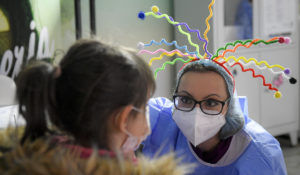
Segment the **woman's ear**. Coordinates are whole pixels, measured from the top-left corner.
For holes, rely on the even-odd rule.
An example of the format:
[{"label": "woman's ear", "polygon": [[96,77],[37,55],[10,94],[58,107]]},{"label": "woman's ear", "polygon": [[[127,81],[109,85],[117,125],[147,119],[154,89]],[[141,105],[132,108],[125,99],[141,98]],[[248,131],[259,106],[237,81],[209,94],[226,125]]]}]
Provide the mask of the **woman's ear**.
[{"label": "woman's ear", "polygon": [[115,116],[114,123],[114,125],[118,131],[125,132],[126,130],[126,125],[127,127],[129,117],[133,107],[132,105],[128,105],[126,106],[120,110],[119,114],[116,118]]}]

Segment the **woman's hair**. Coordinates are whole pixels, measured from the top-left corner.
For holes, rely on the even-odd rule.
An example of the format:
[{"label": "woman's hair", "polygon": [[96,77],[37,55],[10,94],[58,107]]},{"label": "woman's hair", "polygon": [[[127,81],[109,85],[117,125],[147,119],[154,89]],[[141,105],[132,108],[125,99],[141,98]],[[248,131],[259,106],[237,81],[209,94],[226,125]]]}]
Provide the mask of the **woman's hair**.
[{"label": "woman's hair", "polygon": [[114,115],[127,105],[131,104],[137,107],[145,105],[150,94],[151,96],[155,89],[155,83],[152,73],[147,64],[132,51],[124,48],[110,46],[98,41],[90,40],[80,40],[71,47],[61,61],[58,67],[54,68],[51,64],[39,61],[29,65],[20,73],[17,79],[17,94],[19,102],[19,111],[26,121],[25,131],[21,143],[28,139],[33,140],[44,136],[50,131],[47,125],[49,120],[59,129],[73,136],[76,140],[89,145],[94,144],[100,148],[107,148],[108,136],[108,122],[110,117]]},{"label": "woman's hair", "polygon": [[177,77],[177,81],[174,94],[175,93],[177,93],[180,82],[181,79],[184,74],[188,72],[197,72],[202,73],[211,71],[214,72],[218,73],[225,81],[227,93],[228,94],[230,99],[228,103],[228,109],[225,117],[226,121],[225,125],[221,128],[220,135],[220,139],[225,139],[231,136],[232,136],[240,130],[244,125],[244,118],[240,108],[236,94],[234,94],[234,84],[233,79],[230,75],[223,67],[216,63],[210,60],[206,59],[202,59],[202,60],[192,62],[188,64],[178,73]]}]

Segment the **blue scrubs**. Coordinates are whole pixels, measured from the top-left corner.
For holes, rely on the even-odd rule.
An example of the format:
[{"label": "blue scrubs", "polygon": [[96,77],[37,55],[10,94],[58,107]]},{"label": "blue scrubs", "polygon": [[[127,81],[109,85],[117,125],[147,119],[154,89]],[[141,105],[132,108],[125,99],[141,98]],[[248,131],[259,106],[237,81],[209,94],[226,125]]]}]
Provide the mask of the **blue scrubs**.
[{"label": "blue scrubs", "polygon": [[240,39],[252,39],[253,37],[253,9],[251,3],[250,4],[249,0],[241,0],[241,2],[238,7],[237,10],[235,21],[235,25],[238,25],[242,27],[242,31],[241,29],[238,33]]},{"label": "blue scrubs", "polygon": [[278,141],[258,124],[254,121],[248,118],[247,101],[244,97],[239,99],[240,104],[245,117],[245,126],[241,131],[234,135],[235,141],[232,141],[230,147],[225,155],[230,152],[235,152],[235,147],[239,150],[241,150],[240,153],[234,153],[233,156],[227,155],[227,157],[222,163],[212,164],[207,163],[198,158],[191,148],[189,143],[172,118],[173,103],[169,100],[165,98],[158,98],[149,100],[150,120],[152,132],[143,143],[144,144],[143,153],[148,156],[151,157],[162,155],[175,150],[177,156],[182,158],[182,163],[192,163],[196,165],[196,167],[193,174],[202,175],[211,175],[215,174],[230,175],[283,175],[287,174],[283,155]]}]

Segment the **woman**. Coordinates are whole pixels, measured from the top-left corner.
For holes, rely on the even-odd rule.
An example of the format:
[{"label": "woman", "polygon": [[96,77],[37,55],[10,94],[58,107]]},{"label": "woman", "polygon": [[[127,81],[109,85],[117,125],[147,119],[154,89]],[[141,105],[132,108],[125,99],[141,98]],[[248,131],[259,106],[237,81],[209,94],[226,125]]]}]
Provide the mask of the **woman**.
[{"label": "woman", "polygon": [[[142,141],[149,133],[149,129],[147,116],[146,103],[155,90],[155,84],[149,67],[133,52],[127,49],[107,45],[96,41],[82,40],[75,43],[68,51],[56,68],[49,64],[42,62],[37,62],[24,69],[17,78],[17,93],[19,104],[19,112],[24,117],[26,124],[20,146],[5,154],[1,159],[0,173],[13,174],[22,172],[22,174],[65,174],[102,174],[156,174],[159,170],[153,168],[151,163],[143,159],[139,162],[135,157],[134,152]],[[167,159],[158,161],[159,166],[167,167],[164,172],[170,174],[183,173],[184,167],[174,168],[178,165],[175,160],[170,159],[170,155]],[[73,153],[71,158],[62,150]],[[125,157],[125,162],[121,161]]]},{"label": "woman", "polygon": [[286,174],[286,168],[280,146],[276,139],[255,122],[242,114],[241,108],[234,93],[234,81],[230,73],[222,64],[207,59],[203,59],[187,64],[178,74],[176,87],[172,102],[164,98],[160,98],[152,99],[149,104],[150,112],[150,120],[152,131],[151,135],[145,140],[144,144],[143,153],[149,156],[157,154],[162,155],[171,151],[176,151],[179,157],[183,157],[183,162],[190,163],[195,163],[197,166],[193,174],[222,174],[239,175],[268,174],[277,175]]}]

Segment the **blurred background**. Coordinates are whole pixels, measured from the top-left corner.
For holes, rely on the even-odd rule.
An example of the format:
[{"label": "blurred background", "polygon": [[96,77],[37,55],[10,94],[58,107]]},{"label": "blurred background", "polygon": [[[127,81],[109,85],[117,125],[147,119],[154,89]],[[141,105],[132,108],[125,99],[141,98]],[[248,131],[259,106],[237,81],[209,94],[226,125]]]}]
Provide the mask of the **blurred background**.
[{"label": "blurred background", "polygon": [[[179,32],[164,19],[156,19],[149,16],[143,21],[136,16],[140,11],[151,12],[151,6],[157,5],[161,12],[174,17],[176,21],[188,23],[191,29],[199,29],[202,35],[206,28],[205,20],[209,13],[207,8],[211,0],[191,0],[187,1],[179,0],[73,0],[0,0],[0,103],[1,109],[17,104],[14,98],[14,88],[13,79],[17,76],[22,66],[32,59],[48,58],[52,63],[57,64],[71,44],[79,38],[91,38],[91,36],[109,43],[137,48],[138,42],[148,43],[152,40],[160,42],[163,37],[167,42],[177,41],[179,46],[188,45],[189,51],[194,51],[187,41],[186,37]],[[209,42],[208,49],[213,54],[227,43],[237,40],[244,40],[258,38],[267,40],[276,36],[283,36],[290,37],[292,41],[290,45],[273,45],[269,46],[263,45],[254,46],[248,49],[239,48],[236,53],[227,54],[238,57],[243,56],[260,60],[266,60],[271,63],[286,66],[292,70],[292,76],[299,80],[299,42],[300,0],[217,0],[214,6],[214,16],[210,21],[211,29],[208,34]],[[270,133],[278,138],[282,145],[288,167],[289,174],[299,174],[300,167],[299,128],[299,84],[291,85],[286,80],[267,72],[264,76],[282,92],[283,96],[280,100],[275,100],[272,93],[262,84],[261,79],[254,79],[250,73],[243,73],[239,68],[230,69],[234,73],[238,95],[247,96],[248,102],[249,116],[266,128]],[[179,63],[174,66],[168,64],[165,70],[158,72],[157,83],[157,90],[154,96],[162,96],[170,98],[173,92],[177,71],[183,65]],[[1,116],[17,116],[10,112],[0,111],[0,122],[2,129],[7,123],[12,121]],[[176,57],[164,57],[163,60],[153,62],[152,69],[153,71],[162,66],[163,62],[172,60]],[[170,51],[176,48],[164,45],[162,46],[151,46],[151,52],[161,48]],[[201,42],[196,39],[196,34],[192,33],[192,41],[202,46]],[[152,55],[142,54],[146,62],[150,61]],[[262,70],[256,70],[259,74]]]}]

